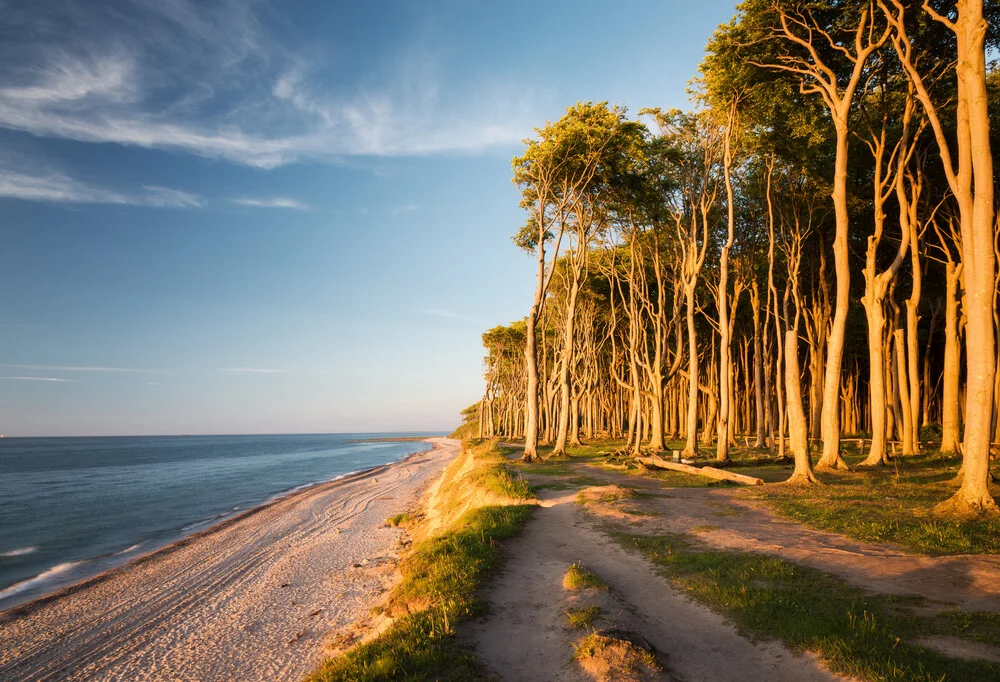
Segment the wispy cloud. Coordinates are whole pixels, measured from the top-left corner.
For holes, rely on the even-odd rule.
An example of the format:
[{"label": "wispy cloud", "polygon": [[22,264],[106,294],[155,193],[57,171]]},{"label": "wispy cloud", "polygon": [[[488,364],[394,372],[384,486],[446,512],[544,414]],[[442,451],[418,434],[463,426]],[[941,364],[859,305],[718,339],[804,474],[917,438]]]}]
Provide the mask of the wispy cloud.
[{"label": "wispy cloud", "polygon": [[235,204],[251,207],[266,208],[276,208],[300,210],[306,210],[310,207],[294,199],[282,197],[274,198],[240,198],[232,199],[231,202]]},{"label": "wispy cloud", "polygon": [[429,315],[465,321],[482,325],[487,324],[479,319],[439,309],[420,309],[419,312]]},{"label": "wispy cloud", "polygon": [[41,371],[72,372],[117,373],[135,373],[166,374],[166,370],[159,369],[139,368],[112,367],[104,366],[70,365],[28,364],[0,364],[0,366],[13,369],[21,369]]},{"label": "wispy cloud", "polygon": [[133,193],[120,192],[90,185],[59,172],[50,172],[35,174],[0,167],[0,197],[32,201],[81,204],[104,204],[145,206],[169,208],[189,208],[203,206],[204,199],[196,195],[166,187],[146,186]]},{"label": "wispy cloud", "polygon": [[398,216],[402,214],[418,210],[419,206],[415,204],[409,204],[401,206],[390,209],[390,213],[394,216]]},{"label": "wispy cloud", "polygon": [[61,378],[49,377],[23,376],[5,376],[0,378],[7,380],[28,381],[45,382],[68,383],[77,383],[73,380]]},{"label": "wispy cloud", "polygon": [[257,374],[275,374],[286,373],[288,370],[282,369],[247,367],[236,367],[238,368],[233,368],[218,370],[225,373]]},{"label": "wispy cloud", "polygon": [[538,94],[522,82],[494,80],[481,73],[450,82],[447,67],[430,41],[404,44],[396,55],[349,82],[333,82],[322,66],[326,60],[301,56],[319,48],[283,45],[262,29],[263,3],[240,0],[134,0],[130,3],[97,4],[83,0],[64,0],[56,5],[35,3],[5,14],[5,43],[0,49],[6,67],[0,78],[0,127],[47,137],[181,151],[267,169],[304,159],[334,160],[351,155],[390,156],[464,152],[517,143],[537,122]]}]

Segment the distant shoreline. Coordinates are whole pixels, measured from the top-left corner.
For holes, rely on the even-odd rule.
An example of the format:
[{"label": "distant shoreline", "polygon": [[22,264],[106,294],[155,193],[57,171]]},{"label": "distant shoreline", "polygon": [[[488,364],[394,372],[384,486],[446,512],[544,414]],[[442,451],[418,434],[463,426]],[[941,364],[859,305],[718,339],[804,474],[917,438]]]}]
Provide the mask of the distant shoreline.
[{"label": "distant shoreline", "polygon": [[[118,572],[127,570],[134,566],[154,559],[159,555],[168,553],[198,538],[208,536],[283,501],[315,491],[320,487],[333,486],[356,479],[406,461],[433,448],[433,442],[426,437],[407,438],[406,441],[423,441],[431,444],[431,448],[410,453],[396,460],[340,474],[330,478],[314,481],[276,492],[254,505],[242,510],[236,510],[217,517],[198,520],[188,525],[189,530],[180,529],[168,540],[153,544],[143,552],[125,558],[119,563],[105,564],[105,568],[79,578],[69,583],[55,584],[52,589],[19,602],[11,595],[12,605],[0,607],[0,624],[9,614],[18,613],[23,609],[31,610],[37,606],[86,588]],[[77,563],[97,562],[115,555],[98,555],[81,560]],[[37,579],[41,574],[0,589],[0,594],[23,583]],[[395,439],[373,439],[369,442],[395,442]],[[348,443],[361,443],[370,441],[359,440]]]},{"label": "distant shoreline", "polygon": [[408,442],[414,442],[425,441],[434,436],[412,436],[410,437],[382,437],[358,439],[352,439],[346,440],[349,444],[372,443]]}]

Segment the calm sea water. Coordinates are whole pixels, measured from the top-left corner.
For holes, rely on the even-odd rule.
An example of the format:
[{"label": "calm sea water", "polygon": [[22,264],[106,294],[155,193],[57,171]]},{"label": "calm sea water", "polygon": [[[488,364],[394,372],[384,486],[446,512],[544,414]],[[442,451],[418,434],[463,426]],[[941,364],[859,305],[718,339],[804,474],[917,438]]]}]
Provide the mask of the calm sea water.
[{"label": "calm sea water", "polygon": [[431,446],[421,442],[349,442],[360,439],[384,437],[391,434],[336,434],[323,435],[0,438],[0,611],[122,563],[288,491],[403,458]]}]

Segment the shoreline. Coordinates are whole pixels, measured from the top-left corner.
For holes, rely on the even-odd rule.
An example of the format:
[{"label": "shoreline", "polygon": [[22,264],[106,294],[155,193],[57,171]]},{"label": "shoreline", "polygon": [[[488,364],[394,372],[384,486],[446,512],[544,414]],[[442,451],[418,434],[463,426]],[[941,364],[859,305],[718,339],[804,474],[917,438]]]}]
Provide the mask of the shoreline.
[{"label": "shoreline", "polygon": [[284,679],[308,672],[318,660],[331,634],[363,618],[394,578],[397,545],[403,532],[383,527],[387,516],[411,509],[456,452],[455,440],[429,438],[432,447],[387,463],[294,490],[81,581],[0,612],[0,676],[21,679],[161,679],[168,677],[263,680]]},{"label": "shoreline", "polygon": [[[187,542],[222,530],[229,524],[247,518],[287,499],[316,490],[322,486],[331,486],[343,481],[352,481],[379,470],[403,463],[413,457],[431,451],[434,445],[431,437],[420,437],[419,441],[429,443],[432,447],[412,453],[386,463],[338,475],[332,478],[308,483],[272,494],[261,502],[242,510],[236,510],[193,522],[180,529],[165,544],[155,544],[146,551],[127,558],[121,563],[111,565],[90,575],[85,576],[23,601],[0,607],[0,625],[4,622],[7,616],[66,595],[105,579],[115,573],[181,547]],[[131,547],[116,553],[94,556],[72,562],[59,563],[27,579],[0,589],[0,604],[4,592],[34,580],[67,563],[79,564],[97,561],[128,553]],[[149,540],[140,540],[134,547],[140,546]]]}]

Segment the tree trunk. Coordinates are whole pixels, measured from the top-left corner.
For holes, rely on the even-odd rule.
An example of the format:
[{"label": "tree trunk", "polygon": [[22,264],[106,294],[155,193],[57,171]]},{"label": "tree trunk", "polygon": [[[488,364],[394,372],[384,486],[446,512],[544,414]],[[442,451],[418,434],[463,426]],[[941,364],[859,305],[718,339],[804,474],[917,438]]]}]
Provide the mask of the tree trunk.
[{"label": "tree trunk", "polygon": [[686,430],[686,443],[683,452],[685,457],[692,457],[698,453],[697,429],[698,421],[698,360],[697,337],[694,315],[695,309],[694,292],[694,283],[688,283],[685,287],[685,295],[688,348],[688,392]]},{"label": "tree trunk", "polygon": [[941,453],[952,455],[958,453],[959,433],[959,411],[960,347],[958,335],[958,300],[957,291],[962,269],[962,264],[946,263],[945,329],[945,340],[942,406],[942,434]]},{"label": "tree trunk", "polygon": [[785,340],[785,374],[786,392],[789,426],[789,445],[794,457],[795,465],[794,472],[787,482],[798,483],[810,483],[818,482],[813,472],[810,454],[806,420],[802,400],[799,377],[800,373],[798,357],[798,332],[791,328],[786,331]]},{"label": "tree trunk", "polygon": [[836,280],[836,294],[833,320],[828,344],[821,421],[823,444],[823,453],[816,466],[823,467],[846,469],[847,465],[840,453],[839,397],[840,389],[841,367],[850,292],[850,273],[848,235],[849,229],[849,216],[847,198],[848,130],[846,120],[837,124],[837,140],[833,195],[836,223],[836,236],[833,244]]}]

